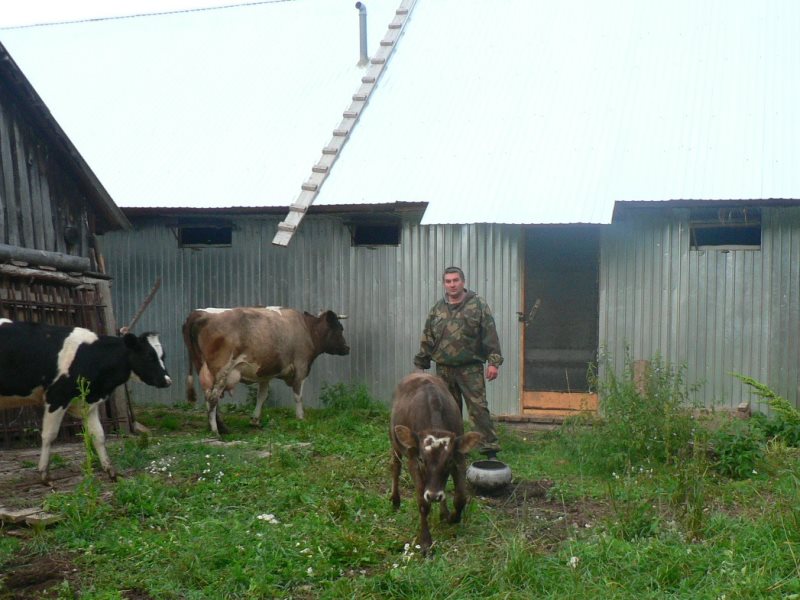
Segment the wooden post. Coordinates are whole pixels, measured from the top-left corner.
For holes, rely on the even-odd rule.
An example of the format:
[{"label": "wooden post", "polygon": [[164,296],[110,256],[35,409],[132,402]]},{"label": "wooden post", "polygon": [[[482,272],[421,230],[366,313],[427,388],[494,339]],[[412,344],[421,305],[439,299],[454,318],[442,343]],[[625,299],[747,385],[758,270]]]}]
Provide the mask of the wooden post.
[{"label": "wooden post", "polygon": [[[129,410],[129,404],[124,390],[124,386],[118,386],[112,394],[109,400],[112,404],[114,408],[114,412],[119,422],[120,431],[124,431],[128,433],[133,433],[133,426]],[[116,335],[117,327],[113,311],[110,286],[110,282],[105,280],[96,280],[95,284],[103,305],[103,316],[108,331],[104,332],[108,335]]]},{"label": "wooden post", "polygon": [[648,360],[637,360],[633,362],[633,378],[636,390],[640,395],[645,396],[647,392],[647,381],[649,376],[650,364]]}]

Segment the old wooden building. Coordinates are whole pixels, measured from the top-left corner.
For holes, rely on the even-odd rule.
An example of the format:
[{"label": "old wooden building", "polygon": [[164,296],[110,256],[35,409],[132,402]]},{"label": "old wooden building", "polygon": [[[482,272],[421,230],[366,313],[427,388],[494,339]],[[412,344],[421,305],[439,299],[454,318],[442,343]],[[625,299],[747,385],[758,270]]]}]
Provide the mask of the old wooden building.
[{"label": "old wooden building", "polygon": [[[37,321],[54,324],[83,326],[101,334],[115,331],[109,280],[103,258],[100,236],[108,231],[129,228],[129,221],[115,204],[7,51],[0,44],[0,317],[16,320]],[[0,409],[0,445],[36,440],[39,418],[33,408]],[[61,435],[70,435],[70,427],[64,427]],[[106,418],[113,421],[113,411]]]}]

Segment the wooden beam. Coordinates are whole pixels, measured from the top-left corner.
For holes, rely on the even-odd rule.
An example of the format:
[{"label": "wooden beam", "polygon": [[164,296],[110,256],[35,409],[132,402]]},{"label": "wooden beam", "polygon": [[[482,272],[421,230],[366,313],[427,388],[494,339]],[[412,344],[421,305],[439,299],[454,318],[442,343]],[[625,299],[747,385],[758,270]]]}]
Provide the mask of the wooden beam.
[{"label": "wooden beam", "polygon": [[597,394],[587,393],[545,392],[539,392],[525,391],[523,394],[523,414],[527,414],[527,410],[566,411],[570,411],[574,412],[587,411],[596,412],[599,405]]}]

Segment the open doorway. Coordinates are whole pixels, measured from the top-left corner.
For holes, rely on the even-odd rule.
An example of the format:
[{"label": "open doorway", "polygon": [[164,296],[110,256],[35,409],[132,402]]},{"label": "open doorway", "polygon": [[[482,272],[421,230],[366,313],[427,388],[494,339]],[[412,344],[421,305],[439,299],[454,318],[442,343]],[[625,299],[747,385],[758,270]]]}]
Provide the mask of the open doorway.
[{"label": "open doorway", "polygon": [[524,416],[563,417],[581,410],[597,410],[597,396],[589,392],[588,367],[596,360],[598,348],[599,300],[600,229],[595,225],[530,227],[525,230],[525,305],[527,321],[523,326],[524,377],[522,407]]}]

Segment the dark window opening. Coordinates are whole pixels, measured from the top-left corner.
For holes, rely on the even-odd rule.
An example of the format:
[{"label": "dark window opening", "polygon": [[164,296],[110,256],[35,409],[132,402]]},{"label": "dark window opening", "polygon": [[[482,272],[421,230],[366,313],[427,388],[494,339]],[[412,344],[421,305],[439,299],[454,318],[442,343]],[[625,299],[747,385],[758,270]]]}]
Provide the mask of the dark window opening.
[{"label": "dark window opening", "polygon": [[712,249],[719,250],[758,250],[761,246],[761,218],[760,209],[754,208],[703,208],[693,210],[690,217],[690,242],[692,250]]},{"label": "dark window opening", "polygon": [[232,227],[181,227],[179,230],[179,246],[184,247],[228,246],[232,245]]},{"label": "dark window opening", "polygon": [[352,226],[352,245],[357,246],[396,246],[400,244],[401,234],[401,228],[399,224],[357,224]]}]

